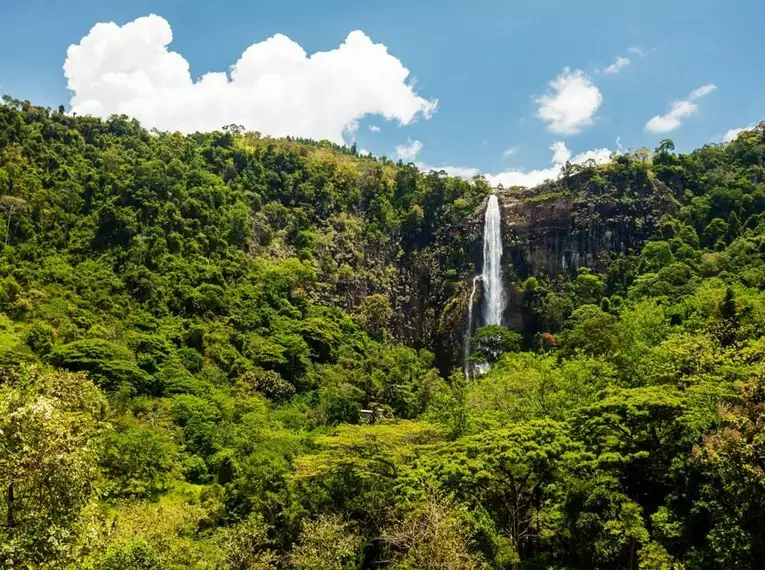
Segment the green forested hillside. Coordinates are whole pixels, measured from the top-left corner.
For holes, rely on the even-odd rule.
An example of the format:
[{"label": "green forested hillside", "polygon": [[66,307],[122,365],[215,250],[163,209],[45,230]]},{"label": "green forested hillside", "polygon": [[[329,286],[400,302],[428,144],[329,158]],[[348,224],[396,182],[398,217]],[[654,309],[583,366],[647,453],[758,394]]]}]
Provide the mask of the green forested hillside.
[{"label": "green forested hillside", "polygon": [[741,134],[737,140],[681,155],[666,141],[655,151],[618,155],[608,166],[570,166],[540,194],[500,189],[501,200],[530,204],[557,199],[588,205],[609,204],[610,219],[587,220],[639,236],[605,261],[552,273],[505,263],[514,331],[492,326],[476,331],[471,360],[493,364],[487,375],[466,379],[459,368],[470,283],[480,269],[482,209],[491,189],[481,177],[468,182],[321,142],[272,139],[231,126],[222,132],[187,136],[145,131],[135,121],[70,116],[6,98],[0,118],[0,568],[174,569],[195,568],[265,569],[692,568],[760,568],[765,557],[765,340],[765,126]]}]

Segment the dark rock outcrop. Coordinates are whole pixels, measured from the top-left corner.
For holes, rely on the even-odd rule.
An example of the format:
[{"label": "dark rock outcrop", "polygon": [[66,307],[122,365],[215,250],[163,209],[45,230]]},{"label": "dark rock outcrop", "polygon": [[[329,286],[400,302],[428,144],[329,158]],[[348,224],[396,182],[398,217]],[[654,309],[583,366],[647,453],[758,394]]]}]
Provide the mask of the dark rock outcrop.
[{"label": "dark rock outcrop", "polygon": [[625,254],[632,250],[639,250],[645,242],[658,235],[661,217],[675,210],[675,203],[670,190],[660,182],[652,180],[647,188],[615,190],[597,195],[588,193],[585,189],[562,190],[559,186],[543,186],[529,190],[507,190],[499,193],[503,217],[503,234],[505,263],[510,277],[521,278],[539,274],[554,275],[560,273],[575,274],[579,267],[587,267],[595,271],[603,271],[612,254]]},{"label": "dark rock outcrop", "polygon": [[[510,328],[519,331],[527,329],[528,311],[524,310],[521,281],[531,276],[555,276],[561,273],[573,278],[581,266],[596,272],[604,272],[610,259],[616,256],[640,251],[644,243],[659,236],[662,216],[676,211],[677,204],[670,189],[659,181],[633,173],[628,177],[593,169],[560,181],[529,189],[516,188],[497,191],[502,213],[503,231],[503,265],[505,269],[507,304],[503,322]],[[460,231],[473,238],[470,250],[475,272],[463,276],[463,285],[445,307],[441,339],[451,354],[467,333],[466,329],[468,300],[473,276],[481,270],[484,214],[483,208],[467,219]],[[473,314],[481,315],[481,298],[478,294]],[[474,326],[483,326],[478,317]],[[455,311],[462,317],[456,318]]]}]

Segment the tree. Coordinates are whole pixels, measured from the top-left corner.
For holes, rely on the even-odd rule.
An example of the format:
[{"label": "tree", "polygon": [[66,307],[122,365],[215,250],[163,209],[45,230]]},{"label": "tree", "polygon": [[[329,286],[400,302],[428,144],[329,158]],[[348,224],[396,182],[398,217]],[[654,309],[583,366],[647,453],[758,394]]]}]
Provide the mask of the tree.
[{"label": "tree", "polygon": [[52,327],[42,322],[36,322],[30,328],[24,336],[24,342],[37,354],[41,356],[47,355],[51,350],[53,346],[55,338],[55,334]]},{"label": "tree", "polygon": [[583,305],[572,313],[566,329],[560,336],[565,349],[569,354],[579,349],[591,355],[611,355],[616,351],[618,344],[618,333],[617,320],[613,315],[603,312],[600,307],[593,305]]},{"label": "tree", "polygon": [[720,567],[756,568],[765,555],[765,522],[762,515],[765,506],[765,479],[763,475],[762,460],[765,444],[762,436],[765,422],[762,411],[765,400],[765,384],[759,375],[738,386],[738,393],[733,405],[720,408],[722,426],[703,437],[701,444],[693,448],[692,461],[698,470],[704,484],[699,486],[699,495],[694,502],[697,507],[698,522],[692,520],[690,524],[703,525],[715,563]]},{"label": "tree", "polygon": [[651,241],[646,243],[641,254],[642,262],[644,271],[656,271],[670,264],[674,259],[670,246],[666,241]]},{"label": "tree", "polygon": [[350,525],[346,523],[338,516],[323,515],[314,520],[305,522],[297,545],[293,548],[290,558],[290,567],[299,570],[351,570],[357,568],[359,555],[362,542],[360,537],[351,530]]},{"label": "tree", "polygon": [[268,537],[268,527],[260,517],[253,514],[245,520],[234,526],[221,532],[219,539],[224,549],[226,562],[231,570],[269,570],[275,567],[278,557],[271,547],[271,542]]},{"label": "tree", "polygon": [[702,241],[705,245],[714,249],[721,249],[724,244],[724,240],[729,231],[729,226],[723,219],[714,217],[704,229],[702,237]]},{"label": "tree", "polygon": [[403,492],[410,492],[415,496],[423,493],[423,487],[429,480],[442,492],[466,504],[467,508],[483,508],[489,512],[499,533],[509,538],[513,548],[524,561],[545,548],[546,537],[554,537],[559,530],[556,526],[563,521],[554,515],[565,497],[570,474],[577,464],[586,459],[581,445],[572,439],[566,424],[545,420],[514,424],[512,428],[488,431],[478,435],[461,438],[455,443],[436,447],[432,452],[422,458],[415,469],[409,472],[400,485]]},{"label": "tree", "polygon": [[97,388],[82,375],[65,372],[52,372],[34,368],[25,368],[0,387],[0,499],[0,513],[3,518],[0,528],[0,564],[9,567],[35,567],[43,563],[51,564],[58,560],[61,567],[74,555],[73,544],[78,538],[78,524],[83,510],[93,495],[97,481],[96,456],[96,439],[102,426],[101,419],[105,412],[105,402]]},{"label": "tree", "polygon": [[675,148],[674,141],[673,143],[672,139],[667,138],[662,140],[656,150],[656,154],[661,154],[674,152]]},{"label": "tree", "polygon": [[574,293],[579,304],[595,304],[599,302],[603,294],[604,288],[603,282],[598,276],[591,273],[589,269],[583,267],[578,270],[576,278],[573,285]]},{"label": "tree", "polygon": [[455,508],[446,501],[433,494],[410,510],[398,515],[396,519],[383,533],[383,539],[393,551],[395,561],[392,568],[428,570],[448,569],[453,570],[476,570],[481,567],[478,562],[470,553],[471,530],[464,509]]},{"label": "tree", "polygon": [[105,388],[115,390],[123,383],[130,384],[138,393],[151,393],[157,391],[158,385],[149,374],[140,368],[132,360],[130,352],[126,347],[100,339],[87,339],[57,346],[50,354],[49,360],[54,365],[74,371],[80,371],[87,372],[93,380]]},{"label": "tree", "polygon": [[684,420],[686,405],[682,394],[676,387],[663,385],[640,388],[615,390],[598,402],[579,411],[574,423],[578,435],[600,459],[603,466],[617,464],[621,481],[627,495],[650,512],[654,512],[661,504],[672,487],[673,466],[680,457],[687,456],[696,437],[699,426]]},{"label": "tree", "polygon": [[167,440],[150,429],[129,426],[118,431],[112,431],[106,434],[103,443],[104,450],[102,458],[102,463],[108,476],[112,480],[107,493],[113,496],[131,496],[140,497],[155,496],[164,489],[168,482],[171,468],[174,464],[174,448]]},{"label": "tree", "polygon": [[27,202],[23,199],[15,196],[6,195],[4,196],[0,196],[0,210],[6,215],[6,227],[5,244],[8,244],[12,234],[12,222],[15,215],[26,210],[27,206]]},{"label": "tree", "polygon": [[360,310],[361,318],[365,328],[370,334],[379,339],[385,339],[389,331],[389,323],[392,316],[392,311],[387,296],[380,294],[374,294],[366,297],[362,303]]},{"label": "tree", "polygon": [[470,361],[493,364],[497,362],[501,356],[505,353],[519,350],[521,341],[521,335],[505,328],[500,325],[490,325],[479,328],[471,340],[471,351]]}]

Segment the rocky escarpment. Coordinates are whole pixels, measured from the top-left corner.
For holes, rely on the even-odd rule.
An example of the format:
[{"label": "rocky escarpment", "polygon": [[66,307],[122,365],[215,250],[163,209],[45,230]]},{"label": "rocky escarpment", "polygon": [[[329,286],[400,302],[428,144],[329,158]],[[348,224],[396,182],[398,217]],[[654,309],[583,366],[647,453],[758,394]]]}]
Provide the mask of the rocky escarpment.
[{"label": "rocky escarpment", "polygon": [[[520,282],[531,276],[555,276],[561,274],[573,277],[579,268],[586,267],[596,272],[603,272],[612,257],[640,250],[645,242],[659,235],[662,216],[675,212],[677,204],[671,190],[664,184],[641,172],[624,173],[615,168],[608,171],[591,169],[558,181],[529,189],[517,188],[497,190],[502,214],[503,262],[508,305],[503,320],[510,328],[520,331],[526,329],[528,313],[524,308]],[[481,270],[483,208],[468,218],[460,231],[472,237],[470,251],[475,269],[473,274],[465,275],[463,285],[445,309],[444,318],[448,317],[452,330],[441,327],[450,347],[456,346],[467,332],[465,327],[471,278]],[[474,313],[480,314],[482,301],[479,286]]]},{"label": "rocky escarpment", "polygon": [[560,273],[575,274],[579,267],[587,267],[595,271],[603,271],[608,260],[615,254],[624,254],[642,247],[645,242],[658,234],[661,217],[675,210],[675,201],[669,188],[659,181],[649,181],[640,187],[612,188],[608,191],[593,193],[589,181],[584,180],[569,188],[553,185],[542,186],[528,190],[509,190],[498,193],[502,209],[505,251],[504,262],[510,278],[524,278],[538,274],[554,275]]}]

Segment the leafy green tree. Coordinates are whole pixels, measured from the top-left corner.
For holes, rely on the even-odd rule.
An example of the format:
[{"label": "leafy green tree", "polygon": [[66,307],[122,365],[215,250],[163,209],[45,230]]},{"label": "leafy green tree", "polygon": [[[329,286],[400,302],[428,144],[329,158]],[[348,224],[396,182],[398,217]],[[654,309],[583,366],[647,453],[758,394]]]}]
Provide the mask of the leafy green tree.
[{"label": "leafy green tree", "polygon": [[44,564],[66,565],[76,557],[76,541],[81,530],[83,511],[94,495],[98,479],[96,464],[96,442],[106,409],[104,399],[95,386],[80,374],[46,371],[36,368],[23,368],[0,387],[0,474],[0,517],[0,562],[7,567],[25,566],[34,567]]},{"label": "leafy green tree", "polygon": [[24,342],[38,355],[43,356],[47,354],[52,350],[55,340],[55,334],[53,328],[45,323],[39,322],[35,322],[26,333],[24,337]]},{"label": "leafy green tree", "polygon": [[700,520],[694,524],[704,525],[711,552],[717,565],[754,569],[762,558],[764,551],[762,509],[765,502],[765,489],[758,465],[759,455],[762,451],[762,416],[760,410],[765,392],[760,378],[754,378],[739,387],[739,394],[735,405],[722,410],[723,426],[704,437],[702,444],[694,449],[692,460],[700,469],[706,483],[699,487],[700,495],[696,503],[700,511]]},{"label": "leafy green tree", "polygon": [[573,312],[565,330],[560,336],[565,349],[569,353],[579,350],[594,356],[606,356],[613,355],[619,345],[617,321],[613,315],[604,312],[596,305],[583,305]]},{"label": "leafy green tree", "polygon": [[380,294],[375,294],[366,297],[362,303],[360,310],[361,318],[365,328],[370,334],[379,339],[384,339],[389,332],[389,323],[393,312],[391,308],[387,296]]},{"label": "leafy green tree", "polygon": [[432,496],[398,517],[383,533],[383,538],[394,554],[393,568],[416,568],[424,570],[447,568],[457,570],[472,570],[482,567],[470,551],[471,531],[464,509],[455,508],[445,501]]},{"label": "leafy green tree", "polygon": [[152,393],[157,391],[157,385],[152,377],[137,366],[127,348],[101,339],[88,339],[57,346],[49,355],[50,362],[56,366],[75,371],[87,372],[90,377],[98,384],[107,389],[115,389],[124,383],[128,384],[139,393]]},{"label": "leafy green tree", "polygon": [[604,285],[601,279],[596,275],[592,274],[588,268],[584,267],[578,269],[576,278],[573,284],[573,290],[577,300],[578,304],[598,304],[604,292]]},{"label": "leafy green tree", "polygon": [[219,538],[225,552],[225,560],[229,568],[233,570],[266,570],[274,568],[278,557],[271,547],[271,542],[268,537],[268,526],[256,514],[240,523],[222,532]]},{"label": "leafy green tree", "polygon": [[519,350],[521,342],[521,335],[515,332],[509,330],[499,325],[488,325],[477,330],[471,341],[471,346],[472,350],[470,358],[472,361],[492,364],[497,362],[501,356],[505,353]]},{"label": "leafy green tree", "polygon": [[109,494],[140,497],[154,496],[166,488],[169,482],[170,472],[173,467],[175,451],[167,439],[146,428],[128,426],[123,429],[107,433],[102,444],[104,449],[101,463],[111,482]]},{"label": "leafy green tree", "polygon": [[555,536],[560,519],[556,514],[562,507],[570,474],[577,464],[585,458],[582,447],[571,437],[565,424],[547,420],[518,424],[511,428],[486,432],[458,440],[455,444],[438,448],[420,460],[417,469],[408,476],[406,482],[415,485],[411,490],[422,492],[422,477],[431,478],[439,489],[472,507],[482,506],[489,512],[499,531],[510,539],[511,544],[522,560],[530,558],[545,547],[546,537]]},{"label": "leafy green tree", "polygon": [[322,516],[315,520],[305,522],[297,545],[293,548],[290,558],[290,567],[301,570],[342,570],[358,568],[358,561],[361,545],[361,540],[339,516]]},{"label": "leafy green tree", "polygon": [[604,466],[618,465],[621,483],[627,495],[651,513],[658,508],[671,490],[674,476],[682,477],[682,473],[674,473],[673,468],[681,458],[688,455],[698,435],[696,426],[685,419],[686,405],[683,395],[678,389],[671,386],[650,387],[616,390],[593,405],[581,410],[576,418],[575,425],[581,438],[598,457]]},{"label": "leafy green tree", "polygon": [[655,271],[671,263],[675,260],[669,244],[665,241],[651,241],[646,243],[641,254],[642,263],[644,271]]},{"label": "leafy green tree", "polygon": [[715,249],[721,249],[724,245],[724,239],[728,233],[729,229],[728,225],[722,218],[713,218],[704,229],[702,237],[702,243],[708,247]]}]

